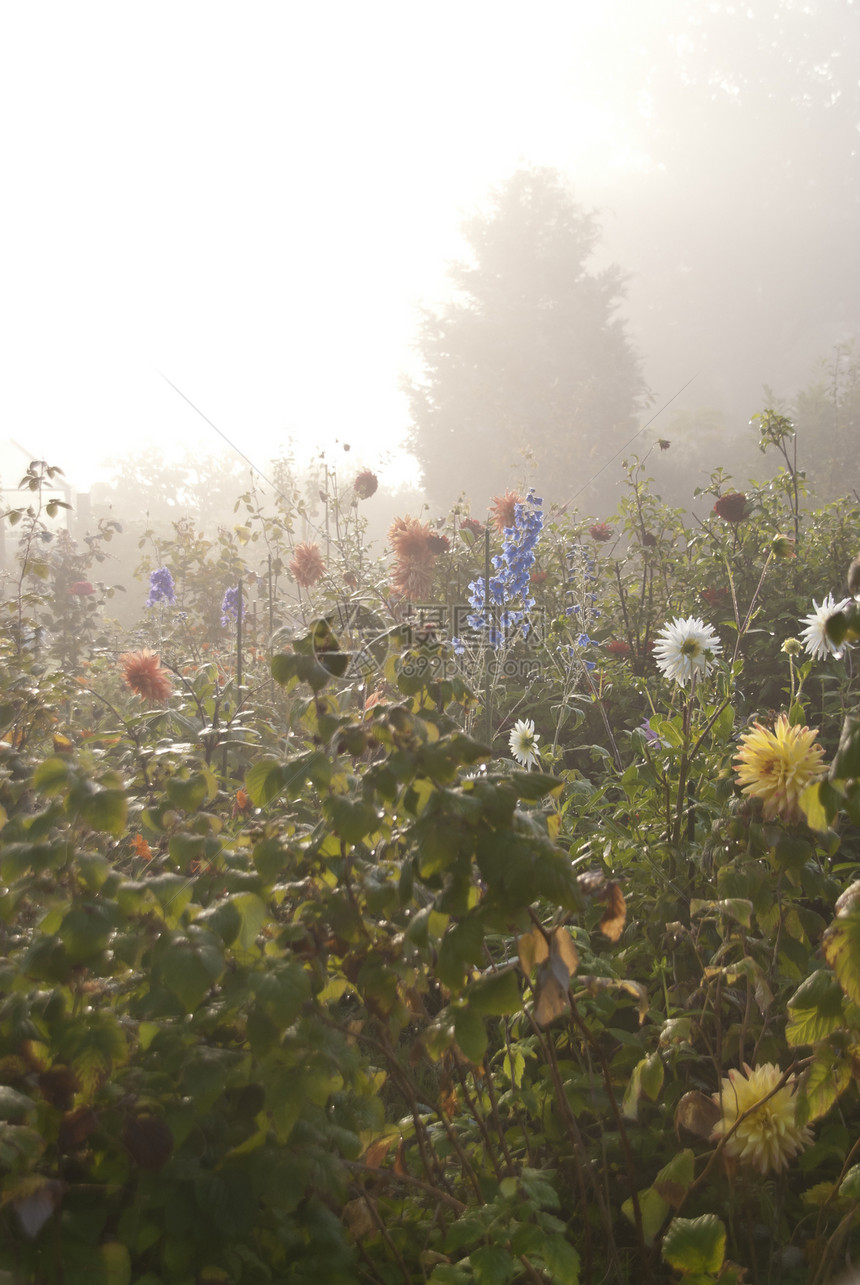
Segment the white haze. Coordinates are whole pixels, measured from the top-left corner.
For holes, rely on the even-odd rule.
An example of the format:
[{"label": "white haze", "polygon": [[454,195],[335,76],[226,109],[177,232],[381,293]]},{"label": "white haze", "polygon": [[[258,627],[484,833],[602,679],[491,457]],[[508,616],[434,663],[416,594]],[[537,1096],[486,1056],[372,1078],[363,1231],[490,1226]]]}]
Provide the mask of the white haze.
[{"label": "white haze", "polygon": [[[375,466],[389,456],[388,481],[413,477],[408,461],[396,457],[409,421],[397,380],[409,368],[417,308],[444,292],[444,264],[459,251],[458,224],[492,184],[523,163],[552,164],[568,174],[580,202],[604,206],[604,259],[617,258],[632,272],[631,312],[645,357],[660,277],[636,263],[643,238],[659,237],[665,208],[648,196],[666,165],[648,141],[650,70],[641,60],[643,33],[685,10],[679,0],[525,3],[445,1],[223,4],[174,1],[133,6],[110,3],[6,5],[0,23],[0,100],[4,119],[3,430],[33,455],[60,465],[81,489],[104,473],[103,461],[134,453],[144,444],[214,451],[223,440],[161,377],[166,376],[261,469],[291,436],[305,454],[349,441],[355,460]],[[687,332],[675,350],[665,345],[647,374],[663,399],[700,370],[706,390],[729,378],[710,345]],[[761,379],[784,374],[764,342],[749,360]],[[676,175],[678,217],[684,209],[683,175]],[[690,0],[688,17],[715,7]]]}]

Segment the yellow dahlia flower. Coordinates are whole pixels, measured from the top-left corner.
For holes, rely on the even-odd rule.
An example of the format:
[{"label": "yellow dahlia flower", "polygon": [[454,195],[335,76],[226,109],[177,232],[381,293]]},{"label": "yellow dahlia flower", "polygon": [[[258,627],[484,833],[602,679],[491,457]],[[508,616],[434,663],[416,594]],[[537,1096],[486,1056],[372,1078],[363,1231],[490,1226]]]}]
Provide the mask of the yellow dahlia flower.
[{"label": "yellow dahlia flower", "polygon": [[795,1118],[795,1099],[796,1081],[794,1076],[768,1098],[782,1076],[779,1066],[767,1062],[754,1069],[744,1063],[744,1073],[733,1068],[721,1082],[721,1091],[713,1095],[714,1102],[721,1109],[721,1118],[717,1123],[711,1136],[714,1141],[728,1134],[740,1117],[745,1116],[725,1144],[725,1154],[753,1168],[763,1175],[772,1170],[779,1172],[785,1169],[790,1160],[813,1141],[809,1126],[798,1127]]},{"label": "yellow dahlia flower", "polygon": [[741,748],[736,757],[736,771],[738,782],[744,793],[762,799],[764,819],[769,820],[778,816],[785,820],[800,819],[799,798],[803,791],[822,776],[823,748],[814,741],[818,730],[790,725],[786,716],[782,713],[777,719],[773,733],[758,723],[741,737]]}]

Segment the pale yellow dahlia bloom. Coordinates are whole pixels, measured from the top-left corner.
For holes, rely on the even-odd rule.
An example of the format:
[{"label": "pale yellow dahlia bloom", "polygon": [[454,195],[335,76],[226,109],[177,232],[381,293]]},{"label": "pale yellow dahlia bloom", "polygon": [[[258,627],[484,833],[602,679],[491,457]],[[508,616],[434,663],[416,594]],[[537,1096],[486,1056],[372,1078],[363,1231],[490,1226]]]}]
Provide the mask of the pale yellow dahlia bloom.
[{"label": "pale yellow dahlia bloom", "polygon": [[800,819],[799,799],[804,790],[823,775],[822,762],[824,750],[815,740],[818,729],[790,725],[786,716],[782,713],[777,719],[773,733],[758,723],[741,737],[741,748],[735,759],[737,779],[744,793],[762,799],[764,819],[770,820],[778,816],[785,820]]},{"label": "pale yellow dahlia bloom", "polygon": [[778,1066],[768,1062],[753,1069],[745,1062],[743,1072],[733,1069],[721,1081],[721,1091],[712,1097],[722,1114],[711,1135],[714,1141],[727,1135],[740,1117],[749,1112],[728,1139],[724,1149],[726,1155],[750,1166],[764,1176],[772,1170],[779,1172],[785,1169],[789,1161],[813,1141],[809,1126],[797,1126],[795,1118],[795,1100],[796,1080],[793,1076],[771,1096],[767,1096],[780,1081],[782,1074]]}]

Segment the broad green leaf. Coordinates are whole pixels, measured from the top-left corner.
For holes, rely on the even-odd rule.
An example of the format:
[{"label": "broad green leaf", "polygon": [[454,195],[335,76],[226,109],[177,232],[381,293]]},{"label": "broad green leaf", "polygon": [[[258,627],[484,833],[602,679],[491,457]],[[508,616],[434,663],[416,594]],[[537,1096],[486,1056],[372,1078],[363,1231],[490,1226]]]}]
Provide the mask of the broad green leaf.
[{"label": "broad green leaf", "polygon": [[700,914],[710,912],[716,912],[731,918],[740,923],[748,929],[751,925],[751,919],[753,906],[751,901],[743,898],[727,898],[720,900],[707,900],[693,899],[690,903],[690,917]]},{"label": "broad green leaf", "polygon": [[836,1100],[849,1086],[853,1080],[851,1063],[842,1050],[822,1044],[815,1050],[812,1062],[803,1073],[796,1096],[796,1121],[801,1126],[824,1116]]},{"label": "broad green leaf", "polygon": [[89,904],[74,906],[65,916],[58,930],[58,935],[64,944],[68,958],[75,965],[84,963],[102,952],[107,945],[113,925],[108,909],[103,905],[96,902]]},{"label": "broad green leaf", "polygon": [[105,1271],[104,1285],[130,1285],[132,1269],[129,1251],[126,1245],[114,1240],[102,1244],[99,1249]]},{"label": "broad green leaf", "polygon": [[554,1285],[579,1285],[580,1277],[580,1257],[576,1249],[559,1235],[547,1235],[541,1253],[547,1273]]},{"label": "broad green leaf", "polygon": [[163,983],[179,1000],[188,1012],[192,1012],[200,1005],[210,989],[223,975],[225,964],[221,946],[216,937],[203,928],[197,928],[193,923],[185,934],[174,934],[168,945],[159,952],[157,959],[158,975]]},{"label": "broad green leaf", "polygon": [[373,832],[379,826],[379,817],[373,806],[361,801],[354,801],[344,796],[331,796],[324,801],[323,810],[336,832],[347,846],[357,844],[367,835]]},{"label": "broad green leaf", "polygon": [[463,1054],[472,1062],[478,1064],[482,1062],[488,1043],[487,1031],[483,1018],[473,1009],[468,1007],[456,1009],[454,1019],[454,1032],[457,1043]]},{"label": "broad green leaf", "polygon": [[467,989],[466,995],[470,1005],[479,1013],[486,1016],[504,1016],[520,1011],[522,1002],[517,976],[514,970],[509,968],[489,975],[471,984]]},{"label": "broad green leaf", "polygon": [[472,1251],[469,1260],[476,1285],[505,1285],[522,1269],[519,1261],[500,1245],[483,1245]]},{"label": "broad green leaf", "polygon": [[716,1215],[706,1214],[696,1219],[675,1218],[667,1229],[662,1246],[662,1256],[670,1266],[682,1272],[710,1273],[717,1274],[724,1263],[726,1235],[724,1224]]},{"label": "broad green leaf", "polygon": [[833,969],[845,994],[856,1004],[860,1004],[860,911],[837,918],[824,933],[822,940],[825,957]]},{"label": "broad green leaf", "polygon": [[321,760],[325,758],[321,751],[310,750],[285,763],[281,760],[269,759],[261,759],[250,769],[246,777],[246,788],[254,806],[263,806],[276,798],[282,792],[287,791],[291,798],[297,795],[306,781],[313,773]]},{"label": "broad green leaf", "polygon": [[[644,1239],[647,1245],[653,1245],[660,1230],[672,1207],[659,1193],[655,1188],[651,1187],[638,1192],[638,1199]],[[635,1212],[632,1198],[628,1198],[621,1206],[622,1214],[635,1226]]]},{"label": "broad green leaf", "polygon": [[660,1196],[676,1209],[681,1205],[694,1179],[694,1154],[690,1149],[685,1149],[672,1158],[666,1166],[660,1170],[652,1185]]},{"label": "broad green leaf", "polygon": [[839,1196],[847,1200],[860,1203],[860,1164],[851,1167],[846,1174],[839,1187]]},{"label": "broad green leaf", "polygon": [[209,781],[206,774],[201,771],[192,774],[186,779],[175,777],[169,778],[166,783],[166,793],[172,805],[187,812],[194,812],[198,810],[209,795]]},{"label": "broad green leaf", "polygon": [[52,757],[43,761],[36,769],[33,780],[34,788],[40,792],[49,795],[60,793],[70,780],[72,768],[68,760],[60,757]]},{"label": "broad green leaf", "polygon": [[829,970],[819,969],[805,980],[788,1002],[788,1021],[785,1032],[787,1043],[793,1047],[816,1044],[843,1024],[843,992],[835,976]]},{"label": "broad green leaf", "polygon": [[827,782],[813,782],[804,789],[799,796],[798,803],[806,818],[807,823],[811,829],[821,832],[827,831],[833,818],[834,814],[828,806],[829,798],[832,789]]},{"label": "broad green leaf", "polygon": [[526,801],[538,802],[544,797],[560,792],[564,787],[564,782],[555,776],[537,771],[533,772],[513,771],[508,776],[514,786],[518,797]]},{"label": "broad green leaf", "polygon": [[639,1061],[633,1071],[622,1101],[622,1112],[627,1119],[637,1120],[639,1099],[643,1094],[651,1100],[656,1101],[662,1087],[664,1075],[663,1064],[659,1052]]}]

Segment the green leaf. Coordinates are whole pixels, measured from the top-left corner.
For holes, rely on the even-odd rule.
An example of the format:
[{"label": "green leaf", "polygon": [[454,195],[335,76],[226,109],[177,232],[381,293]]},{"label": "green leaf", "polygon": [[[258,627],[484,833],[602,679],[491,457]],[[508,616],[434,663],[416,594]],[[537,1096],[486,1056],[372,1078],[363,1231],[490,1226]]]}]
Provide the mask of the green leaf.
[{"label": "green leaf", "polygon": [[505,1016],[519,1011],[522,1007],[522,1002],[517,975],[513,969],[499,971],[477,981],[468,987],[466,994],[469,1004],[479,1013],[485,1016]]},{"label": "green leaf", "polygon": [[541,1254],[546,1270],[554,1285],[579,1285],[580,1277],[580,1257],[576,1249],[559,1235],[547,1235]]},{"label": "green leaf", "polygon": [[723,1223],[716,1215],[706,1214],[696,1219],[675,1218],[667,1229],[662,1246],[662,1256],[669,1265],[679,1271],[716,1274],[722,1268],[725,1254],[726,1231]]},{"label": "green leaf", "polygon": [[58,930],[58,935],[64,944],[69,961],[75,965],[82,964],[92,959],[106,948],[113,925],[112,919],[106,906],[97,903],[93,903],[73,907],[65,916]]},{"label": "green leaf", "polygon": [[485,1245],[473,1250],[469,1257],[474,1281],[479,1285],[505,1285],[521,1267],[519,1261],[499,1245]]},{"label": "green leaf", "polygon": [[707,900],[693,899],[690,903],[690,916],[711,912],[717,912],[735,920],[748,929],[751,925],[751,918],[753,905],[750,900],[742,898],[727,898],[720,900]]},{"label": "green leaf", "polygon": [[638,1120],[638,1106],[640,1098],[643,1094],[654,1102],[659,1095],[663,1083],[664,1073],[662,1059],[657,1052],[648,1057],[640,1060],[633,1071],[622,1101],[622,1112],[626,1119]]},{"label": "green leaf", "polygon": [[517,796],[523,800],[536,802],[547,796],[560,792],[564,786],[564,782],[553,775],[540,772],[526,772],[514,770],[510,773],[509,778],[516,790]]},{"label": "green leaf", "polygon": [[99,1246],[99,1251],[104,1269],[104,1285],[130,1285],[132,1268],[130,1256],[127,1246],[118,1241],[110,1241]]},{"label": "green leaf", "polygon": [[853,1202],[860,1202],[860,1165],[854,1165],[849,1169],[841,1183],[839,1189],[839,1196]]},{"label": "green leaf", "polygon": [[[652,1246],[670,1210],[670,1204],[652,1187],[638,1192],[638,1199],[644,1239],[647,1245]],[[622,1214],[635,1226],[635,1212],[632,1197],[622,1203]]]},{"label": "green leaf", "polygon": [[209,793],[209,781],[203,772],[197,772],[184,779],[173,777],[169,778],[166,783],[166,793],[172,805],[187,812],[194,812],[198,810],[206,799]]},{"label": "green leaf", "polygon": [[361,801],[354,801],[344,796],[333,795],[326,799],[323,806],[324,813],[330,821],[336,834],[348,845],[356,844],[379,827],[379,818],[375,809],[370,805]]},{"label": "green leaf", "polygon": [[843,917],[838,917],[823,934],[822,941],[825,957],[835,972],[841,986],[847,996],[856,1004],[860,1004],[860,913],[854,913]]},{"label": "green leaf", "polygon": [[286,688],[295,680],[308,683],[315,692],[321,691],[330,680],[331,674],[313,655],[301,655],[294,653],[280,653],[272,657],[271,670],[274,680]]},{"label": "green leaf", "polygon": [[27,1115],[35,1112],[36,1106],[31,1098],[7,1085],[0,1085],[0,1120],[13,1124],[23,1122]]},{"label": "green leaf", "polygon": [[795,1115],[797,1124],[801,1126],[823,1117],[842,1093],[848,1088],[852,1081],[852,1066],[843,1049],[837,1049],[824,1044],[816,1049],[811,1063],[802,1075],[797,1095]]},{"label": "green leaf", "polygon": [[287,762],[266,758],[259,760],[248,772],[246,778],[246,788],[254,806],[264,806],[286,790],[292,798],[297,795],[306,781],[325,757],[320,750],[310,750]]},{"label": "green leaf", "polygon": [[849,714],[844,720],[838,748],[830,769],[829,776],[830,780],[852,780],[860,778],[860,719]]},{"label": "green leaf", "polygon": [[652,1185],[660,1196],[675,1208],[680,1207],[694,1179],[694,1154],[690,1149],[685,1149],[672,1158],[666,1166],[660,1170]]},{"label": "green leaf", "polygon": [[488,1038],[485,1024],[483,1018],[475,1011],[470,1008],[457,1008],[454,1017],[454,1031],[456,1041],[464,1056],[474,1063],[478,1064],[482,1062],[488,1043]]},{"label": "green leaf", "polygon": [[222,977],[225,967],[224,955],[218,939],[205,929],[190,925],[186,934],[173,934],[167,945],[157,954],[157,970],[160,980],[179,1000],[187,1012],[191,1013],[200,1005],[210,989]]},{"label": "green leaf", "polygon": [[72,772],[72,767],[68,760],[60,757],[50,757],[42,762],[35,771],[33,780],[34,788],[40,792],[48,795],[59,794],[69,782]]},{"label": "green leaf", "polygon": [[843,992],[836,978],[830,970],[819,969],[805,980],[788,1002],[788,1021],[785,1032],[787,1043],[793,1047],[816,1044],[843,1024]]}]

